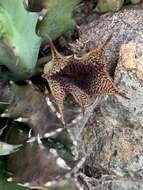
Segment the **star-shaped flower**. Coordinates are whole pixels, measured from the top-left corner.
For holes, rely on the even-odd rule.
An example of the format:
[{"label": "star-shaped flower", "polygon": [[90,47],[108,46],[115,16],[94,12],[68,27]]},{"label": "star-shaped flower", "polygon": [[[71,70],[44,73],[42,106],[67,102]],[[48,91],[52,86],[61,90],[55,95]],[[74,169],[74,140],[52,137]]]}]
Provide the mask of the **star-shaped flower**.
[{"label": "star-shaped flower", "polygon": [[104,56],[104,52],[107,45],[111,38],[111,36],[109,36],[105,43],[99,47],[87,53],[81,57],[74,56],[62,56],[56,49],[50,40],[50,45],[52,53],[52,68],[47,72],[49,73],[44,74],[44,78],[46,78],[49,84],[52,93],[57,103],[60,113],[62,117],[62,122],[64,123],[63,111],[64,107],[63,108],[64,100],[66,94],[71,94],[79,105],[81,106],[83,114],[85,108],[89,103],[92,97],[99,95],[107,95],[116,94],[125,98],[126,98],[125,94],[119,91],[113,82],[106,69],[105,61]]}]

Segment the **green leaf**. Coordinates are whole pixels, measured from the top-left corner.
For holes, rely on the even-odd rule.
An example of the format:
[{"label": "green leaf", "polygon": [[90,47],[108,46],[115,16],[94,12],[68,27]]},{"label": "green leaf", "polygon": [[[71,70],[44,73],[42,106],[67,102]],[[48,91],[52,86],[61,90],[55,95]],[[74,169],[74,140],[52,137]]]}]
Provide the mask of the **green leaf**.
[{"label": "green leaf", "polygon": [[1,37],[0,46],[0,78],[6,78],[16,80],[22,80],[27,78],[31,76],[34,72],[40,45],[41,43],[41,38],[37,36],[35,32],[35,28],[37,23],[38,15],[35,13],[30,13],[25,10],[23,5],[22,0],[0,0],[0,33]]},{"label": "green leaf", "polygon": [[124,2],[124,0],[98,0],[97,9],[100,10],[98,11],[102,13],[107,12],[115,12],[119,10],[122,6]]},{"label": "green leaf", "polygon": [[72,18],[72,13],[75,7],[80,1],[81,0],[53,0],[47,0],[47,14],[42,21],[39,22],[37,28],[39,34],[44,37],[48,35],[54,40],[55,39],[65,32],[67,31],[75,28],[75,22]]}]

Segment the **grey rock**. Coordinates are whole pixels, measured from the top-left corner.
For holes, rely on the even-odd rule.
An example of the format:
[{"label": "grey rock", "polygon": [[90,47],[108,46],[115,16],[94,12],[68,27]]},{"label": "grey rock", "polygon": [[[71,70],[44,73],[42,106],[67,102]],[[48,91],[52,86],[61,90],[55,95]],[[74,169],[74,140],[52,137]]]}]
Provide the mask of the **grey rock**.
[{"label": "grey rock", "polygon": [[[102,185],[98,185],[95,189],[129,190],[139,190],[143,189],[143,112],[143,67],[142,63],[143,53],[143,12],[142,5],[134,8],[126,8],[114,14],[106,14],[88,24],[81,26],[80,31],[80,38],[73,46],[74,51],[82,54],[96,47],[107,39],[111,32],[113,36],[106,52],[108,70],[113,74],[113,68],[117,67],[114,76],[114,80],[120,90],[126,93],[126,94],[130,99],[129,100],[116,96],[103,97],[101,102],[93,106],[90,115],[84,124],[81,129],[80,125],[86,116],[77,122],[72,132],[76,133],[80,131],[80,138],[78,138],[79,151],[85,156],[85,162],[83,168],[84,173],[88,176],[95,178],[93,181],[101,182]],[[107,175],[111,178],[110,183],[108,183],[103,176]],[[130,58],[135,67],[132,67],[128,62]],[[124,45],[128,45],[129,48],[123,50]],[[133,49],[133,45],[135,48],[130,55],[130,49]],[[128,59],[126,60],[123,59],[126,54]]]},{"label": "grey rock", "polygon": [[73,51],[77,53],[83,54],[88,51],[95,48],[96,47],[105,42],[109,35],[112,34],[112,39],[109,44],[109,46],[106,52],[107,60],[110,63],[112,60],[112,63],[117,61],[118,59],[119,48],[121,44],[129,42],[143,43],[142,33],[143,29],[143,23],[142,25],[143,15],[143,9],[135,8],[130,7],[132,8],[127,8],[120,11],[116,13],[108,13],[101,16],[99,18],[88,24],[81,26],[79,30],[80,30],[80,37],[78,41],[74,45]]},{"label": "grey rock", "polygon": [[109,190],[107,189],[114,190],[142,190],[143,186],[143,185],[142,181],[135,181],[122,178],[117,179],[116,177],[112,176],[103,176],[103,178],[101,179],[96,179],[88,177],[83,174],[79,173],[81,174],[79,175],[82,180],[84,189],[93,190]]}]

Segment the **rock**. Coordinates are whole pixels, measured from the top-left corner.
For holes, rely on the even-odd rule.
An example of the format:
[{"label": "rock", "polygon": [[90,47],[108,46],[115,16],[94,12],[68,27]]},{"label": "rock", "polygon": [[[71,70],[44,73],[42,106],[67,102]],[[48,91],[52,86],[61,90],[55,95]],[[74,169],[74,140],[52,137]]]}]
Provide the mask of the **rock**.
[{"label": "rock", "polygon": [[[90,118],[87,123],[84,124],[87,126],[78,128],[80,122],[82,122],[82,118],[77,124],[74,133],[77,129],[82,134],[78,138],[79,151],[85,156],[85,162],[83,168],[83,172],[89,177],[94,178],[92,188],[97,190],[101,189],[124,190],[134,189],[139,190],[143,189],[143,97],[143,61],[143,9],[138,7],[134,8],[126,8],[114,14],[104,14],[98,19],[86,25],[81,26],[80,31],[80,38],[74,45],[74,51],[82,54],[90,49],[94,48],[103,41],[112,33],[113,36],[106,52],[107,64],[108,69],[114,78],[114,80],[120,90],[125,92],[130,99],[129,100],[115,96],[104,97],[100,103],[94,107],[94,113],[90,114]],[[115,72],[113,71],[116,66]]]},{"label": "rock", "polygon": [[98,179],[94,179],[86,176],[82,174],[80,177],[81,178],[83,183],[84,183],[83,187],[86,189],[98,190],[102,189],[106,190],[110,189],[111,190],[135,190],[139,189],[141,190],[143,189],[143,185],[139,182],[134,182],[130,180],[131,181],[126,180],[125,182],[123,178],[118,179],[114,177],[105,176],[104,178],[104,182],[103,184],[102,180]]}]

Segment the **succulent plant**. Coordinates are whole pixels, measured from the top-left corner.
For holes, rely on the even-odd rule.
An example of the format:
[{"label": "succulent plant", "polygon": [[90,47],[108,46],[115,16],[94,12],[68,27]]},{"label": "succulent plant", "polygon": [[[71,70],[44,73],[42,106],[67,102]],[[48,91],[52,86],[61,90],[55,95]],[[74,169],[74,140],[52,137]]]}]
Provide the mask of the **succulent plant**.
[{"label": "succulent plant", "polygon": [[44,36],[45,36],[49,35],[51,39],[55,39],[65,32],[67,31],[75,28],[76,24],[73,18],[72,17],[72,13],[75,7],[80,1],[81,0],[53,0],[48,0],[46,4],[47,14],[44,18],[43,20],[38,23],[37,28],[39,35]]},{"label": "succulent plant", "polygon": [[98,8],[99,12],[103,13],[106,12],[114,12],[119,10],[122,6],[124,2],[124,0],[99,0],[97,6],[97,10]]},{"label": "succulent plant", "polygon": [[41,42],[41,38],[37,36],[35,32],[35,28],[37,23],[38,15],[35,13],[30,13],[25,10],[23,5],[22,0],[0,0],[0,33],[1,37],[0,42],[0,78],[17,80],[21,80],[26,79],[32,75],[34,73],[35,67],[37,60],[39,49]]},{"label": "succulent plant", "polygon": [[[0,34],[1,38],[0,39],[0,79],[8,79],[16,81],[24,80],[32,76],[37,70],[36,66],[39,50],[42,40],[41,35],[42,37],[48,35],[53,39],[55,39],[63,33],[68,30],[75,28],[75,23],[72,18],[72,14],[74,7],[78,4],[80,0],[70,0],[72,1],[64,0],[54,0],[56,1],[49,0],[45,1],[44,5],[47,10],[47,15],[45,15],[44,19],[37,24],[39,14],[35,13],[31,13],[26,10],[23,5],[23,0],[0,0]],[[37,26],[37,31],[40,36],[38,36],[35,32]],[[29,6],[33,6],[34,1],[31,1],[32,5]],[[40,2],[37,1],[39,6]]]},{"label": "succulent plant", "polygon": [[133,4],[137,4],[141,2],[141,0],[130,0],[130,3]]}]

